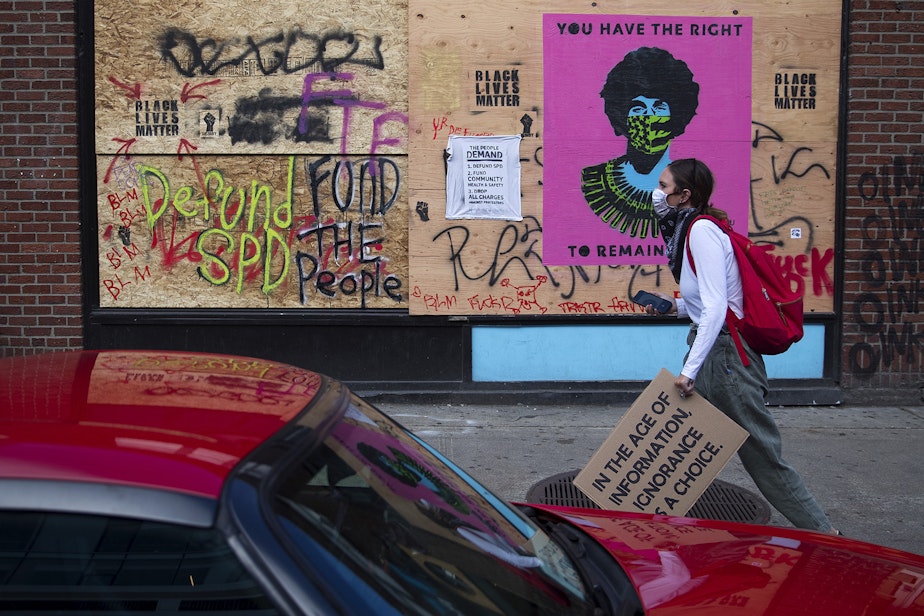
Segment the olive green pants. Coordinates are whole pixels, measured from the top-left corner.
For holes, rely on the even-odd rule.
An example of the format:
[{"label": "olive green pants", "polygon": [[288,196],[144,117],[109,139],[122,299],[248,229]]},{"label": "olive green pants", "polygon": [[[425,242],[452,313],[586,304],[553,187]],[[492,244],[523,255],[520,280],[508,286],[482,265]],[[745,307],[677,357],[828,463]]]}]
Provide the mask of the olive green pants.
[{"label": "olive green pants", "polygon": [[[778,427],[764,402],[769,389],[765,366],[762,356],[745,346],[751,366],[744,366],[731,335],[723,328],[695,380],[695,390],[750,434],[738,452],[744,467],[768,502],[797,527],[826,532],[832,527],[825,513],[805,485],[799,473],[783,459],[781,435]],[[697,332],[693,326],[686,342],[691,346]]]}]

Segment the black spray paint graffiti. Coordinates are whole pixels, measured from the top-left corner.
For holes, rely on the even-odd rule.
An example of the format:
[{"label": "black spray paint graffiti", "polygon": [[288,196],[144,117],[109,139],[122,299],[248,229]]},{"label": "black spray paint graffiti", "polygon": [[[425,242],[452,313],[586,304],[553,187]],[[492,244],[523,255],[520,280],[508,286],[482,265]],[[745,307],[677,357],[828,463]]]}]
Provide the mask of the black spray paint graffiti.
[{"label": "black spray paint graffiti", "polygon": [[[297,142],[340,143],[340,152],[346,155],[348,148],[347,143],[353,122],[352,110],[361,108],[380,112],[372,119],[371,138],[368,148],[369,154],[375,154],[380,147],[398,144],[402,139],[384,136],[386,124],[396,122],[406,125],[408,120],[406,113],[388,110],[386,103],[365,100],[344,84],[352,81],[354,75],[347,73],[323,73],[305,75],[302,96],[275,96],[268,87],[255,96],[242,98],[237,101],[235,112],[229,120],[228,132],[233,144],[240,142],[268,144],[282,138]],[[338,110],[339,126],[331,123],[332,110]],[[292,111],[297,111],[297,115],[292,121]]]},{"label": "black spray paint graffiti", "polygon": [[858,182],[859,193],[866,206],[889,212],[887,218],[873,212],[864,219],[862,225],[863,246],[869,249],[862,255],[858,270],[863,272],[865,292],[857,297],[852,308],[852,314],[861,332],[877,337],[879,342],[859,342],[849,349],[849,371],[859,375],[870,375],[899,361],[911,366],[918,362],[924,341],[924,333],[917,332],[916,321],[921,312],[924,289],[921,279],[921,264],[924,259],[924,152],[917,152],[910,157],[896,156],[891,164],[863,173]]},{"label": "black spray paint graffiti", "polygon": [[[408,123],[406,114],[388,110],[386,102],[365,100],[349,86],[355,75],[336,71],[339,67],[351,65],[380,70],[385,67],[381,49],[382,37],[368,38],[340,31],[317,34],[306,33],[299,28],[274,34],[258,41],[249,36],[223,41],[199,39],[192,33],[171,27],[158,39],[162,59],[183,76],[263,76],[279,73],[305,73],[301,96],[276,95],[271,88],[263,88],[256,95],[241,97],[236,101],[235,111],[228,119],[227,131],[232,144],[243,143],[267,145],[281,139],[297,142],[340,143],[340,153],[348,153],[347,137],[350,133],[352,109],[382,110],[373,120],[369,153],[375,154],[378,147],[395,144],[395,139],[381,137],[383,126],[390,122]],[[340,122],[332,120],[335,110]]]},{"label": "black spray paint graffiti", "polygon": [[[750,216],[756,231],[748,234],[752,239],[761,243],[771,243],[781,247],[780,230],[789,228],[796,223],[804,223],[809,235],[805,238],[806,253],[814,247],[813,225],[808,219],[802,216],[789,217],[771,229],[764,229],[759,212],[763,209],[760,186],[769,179],[772,183],[772,194],[778,195],[786,182],[803,179],[811,173],[824,176],[825,180],[830,180],[830,174],[826,167],[815,159],[812,149],[802,146],[793,149],[784,161],[778,160],[776,155],[770,155],[771,178],[751,177],[751,209]],[[784,137],[775,129],[761,122],[753,121],[754,136],[752,142],[752,149],[759,150],[762,143],[766,141],[781,143],[785,142]]]},{"label": "black spray paint graffiti", "polygon": [[[571,299],[580,285],[594,286],[602,281],[604,269],[625,269],[631,271],[630,297],[640,275],[645,288],[661,288],[663,266],[557,267],[553,270],[543,264],[541,255],[536,248],[542,234],[542,226],[537,218],[526,216],[521,224],[509,223],[498,233],[493,249],[493,257],[488,265],[474,271],[472,265],[483,252],[475,248],[470,231],[464,224],[457,224],[443,229],[433,237],[432,242],[446,242],[446,260],[453,264],[454,290],[459,291],[461,280],[484,281],[492,289],[504,278],[537,280],[539,275],[544,275],[565,300]],[[777,195],[789,185],[797,184],[808,178],[830,180],[830,174],[825,166],[815,158],[810,148],[796,146],[782,158],[770,154],[771,178],[752,177],[752,217],[756,231],[749,234],[755,241],[782,248],[788,236],[783,232],[796,224],[807,229],[807,235],[798,241],[805,251],[800,255],[779,257],[793,287],[816,296],[833,296],[834,287],[829,270],[834,257],[832,247],[816,247],[812,221],[801,215],[787,218],[772,228],[764,228],[756,212],[764,206],[759,191],[760,185],[769,183],[767,193]],[[753,148],[757,150],[766,142],[782,143],[786,140],[778,131],[762,123],[754,122]],[[427,202],[418,202],[416,212],[423,222],[429,220]],[[537,148],[532,159],[542,167],[541,148]]]},{"label": "black spray paint graffiti", "polygon": [[163,60],[174,67],[179,74],[188,77],[202,76],[269,75],[279,72],[287,74],[307,71],[318,72],[331,72],[344,65],[356,65],[379,69],[384,68],[381,46],[382,40],[380,36],[368,37],[338,30],[319,34],[305,32],[297,27],[288,31],[281,31],[259,40],[249,36],[220,41],[209,38],[199,39],[193,33],[177,28],[169,28],[159,37],[159,49]]},{"label": "black spray paint graffiti", "polygon": [[[298,230],[295,237],[301,245],[294,258],[299,284],[300,302],[307,305],[311,289],[327,298],[358,295],[362,309],[367,306],[367,297],[387,297],[396,302],[404,301],[402,278],[388,271],[388,263],[380,251],[386,242],[385,217],[397,201],[401,185],[400,169],[392,159],[380,157],[359,160],[327,156],[305,164],[307,186],[312,196],[312,211],[307,224]],[[340,219],[322,218],[320,192],[330,193],[333,204],[341,214],[350,214],[354,218],[345,222]]]},{"label": "black spray paint graffiti", "polygon": [[[795,238],[803,250],[802,254],[777,258],[787,280],[793,289],[806,294],[833,297],[834,285],[830,270],[834,257],[833,247],[821,247],[816,245],[814,225],[810,219],[802,215],[789,216],[768,229],[761,222],[761,213],[769,213],[773,208],[778,212],[802,209],[798,205],[805,180],[830,182],[831,175],[827,168],[816,156],[811,148],[804,146],[793,146],[781,156],[769,154],[770,177],[751,177],[750,185],[751,223],[748,235],[755,243],[781,247],[787,244],[787,239],[792,239],[791,231],[796,228],[800,234]],[[752,149],[759,154],[767,155],[759,150],[764,144],[788,145],[783,135],[776,129],[762,122],[752,121],[753,132]]]},{"label": "black spray paint graffiti", "polygon": [[433,238],[434,242],[444,241],[448,243],[448,260],[452,263],[455,291],[459,291],[461,278],[472,281],[483,280],[492,288],[506,280],[538,280],[543,277],[556,288],[560,290],[561,298],[570,300],[580,283],[591,284],[599,283],[602,277],[603,266],[588,267],[574,266],[560,269],[558,278],[543,262],[536,248],[541,239],[542,228],[538,218],[525,216],[521,223],[508,222],[498,235],[493,251],[493,257],[487,267],[479,271],[472,271],[470,261],[478,260],[475,255],[481,251],[468,244],[472,236],[468,227],[459,224],[443,229]]},{"label": "black spray paint graffiti", "polygon": [[[641,276],[640,288],[661,288],[663,280],[671,278],[665,266],[561,266],[551,269],[543,264],[536,247],[541,238],[542,226],[536,218],[526,215],[521,223],[507,223],[497,236],[490,263],[482,269],[473,270],[470,263],[481,260],[478,255],[482,254],[471,240],[471,232],[465,225],[457,224],[442,230],[433,238],[434,242],[447,242],[448,257],[453,266],[454,291],[459,291],[461,280],[483,281],[488,285],[489,294],[477,294],[467,298],[469,306],[475,312],[498,309],[517,314],[529,308],[544,313],[545,308],[528,301],[519,307],[525,289],[531,292],[534,300],[536,289],[543,283],[550,283],[564,302],[558,305],[565,313],[588,312],[584,304],[576,305],[569,302],[581,288],[595,286],[601,283],[606,270],[623,270],[631,272],[630,297]],[[507,289],[512,287],[511,280],[528,280],[537,281],[537,284],[516,288],[517,296],[509,298],[493,293],[499,287]],[[616,312],[626,312],[625,308],[613,307]],[[437,296],[429,296],[425,300],[431,303]],[[451,304],[451,296],[446,295],[446,302]],[[589,313],[602,312],[597,308]]]}]

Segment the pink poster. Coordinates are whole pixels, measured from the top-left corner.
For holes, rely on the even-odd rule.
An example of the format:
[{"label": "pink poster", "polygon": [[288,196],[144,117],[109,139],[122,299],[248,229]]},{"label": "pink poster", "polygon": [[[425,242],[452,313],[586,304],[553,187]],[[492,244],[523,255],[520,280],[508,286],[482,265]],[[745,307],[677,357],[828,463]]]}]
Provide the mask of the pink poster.
[{"label": "pink poster", "polygon": [[651,207],[651,194],[669,161],[696,157],[712,170],[716,180],[712,204],[726,211],[739,230],[747,230],[750,180],[752,19],[746,18],[680,17],[617,15],[549,14],[543,15],[544,90],[543,181],[543,262],[547,265],[629,265],[666,263],[664,243]]}]

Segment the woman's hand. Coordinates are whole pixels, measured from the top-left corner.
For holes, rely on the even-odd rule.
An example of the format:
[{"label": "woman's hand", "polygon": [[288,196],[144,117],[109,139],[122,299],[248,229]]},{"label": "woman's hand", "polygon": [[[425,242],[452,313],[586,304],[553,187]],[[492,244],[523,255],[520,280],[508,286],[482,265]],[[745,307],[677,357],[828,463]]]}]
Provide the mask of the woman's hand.
[{"label": "woman's hand", "polygon": [[671,303],[671,308],[664,313],[661,313],[656,310],[653,305],[649,305],[643,306],[646,314],[654,315],[665,314],[677,314],[677,309],[676,302],[673,297],[657,291],[651,291],[652,294],[667,300]]},{"label": "woman's hand", "polygon": [[681,398],[685,398],[694,394],[694,380],[682,374],[675,378],[674,385],[679,391]]}]

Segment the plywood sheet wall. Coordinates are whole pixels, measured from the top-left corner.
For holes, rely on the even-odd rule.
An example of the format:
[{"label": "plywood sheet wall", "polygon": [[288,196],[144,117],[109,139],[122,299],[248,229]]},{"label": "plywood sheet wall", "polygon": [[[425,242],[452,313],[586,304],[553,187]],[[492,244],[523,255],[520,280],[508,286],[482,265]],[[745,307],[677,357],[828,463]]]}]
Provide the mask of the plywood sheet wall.
[{"label": "plywood sheet wall", "polygon": [[406,192],[399,187],[407,173],[405,157],[271,155],[183,157],[146,155],[123,158],[98,157],[98,182],[101,301],[102,307],[239,308],[394,308],[407,306],[407,264],[408,242]]},{"label": "plywood sheet wall", "polygon": [[240,0],[180,2],[97,0],[95,4],[95,91],[100,297],[102,307],[408,308],[407,149],[407,3],[401,0],[364,3],[340,0],[262,4]]},{"label": "plywood sheet wall", "polygon": [[[776,255],[787,268],[792,282],[805,290],[807,311],[832,312],[834,293],[833,268],[841,6],[836,0],[713,2],[672,3],[629,0],[586,2],[523,0],[515,2],[409,0],[409,166],[412,171],[410,191],[410,307],[412,314],[480,315],[631,314],[637,310],[627,299],[638,289],[677,290],[673,278],[662,263],[550,266],[543,256],[543,179],[557,170],[544,165],[544,136],[549,120],[544,108],[542,19],[545,13],[604,15],[642,15],[751,18],[753,23],[750,134],[750,195],[744,204],[750,236],[772,244]],[[449,135],[504,135],[521,134],[523,221],[449,220],[445,219],[445,166],[443,154]],[[505,71],[515,71],[517,96],[501,97],[492,106],[476,98],[486,75],[496,75],[503,85]],[[790,95],[782,88],[793,81],[812,87]],[[608,58],[590,58],[586,62],[611,62]],[[689,46],[702,43],[689,37]]]}]

